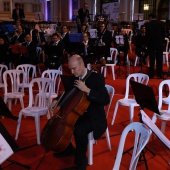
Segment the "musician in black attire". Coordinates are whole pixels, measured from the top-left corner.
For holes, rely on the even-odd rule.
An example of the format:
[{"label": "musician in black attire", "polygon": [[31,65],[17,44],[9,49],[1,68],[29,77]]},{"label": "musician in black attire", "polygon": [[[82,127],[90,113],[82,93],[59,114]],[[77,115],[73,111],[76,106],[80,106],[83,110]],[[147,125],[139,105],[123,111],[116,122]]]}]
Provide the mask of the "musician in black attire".
[{"label": "musician in black attire", "polygon": [[138,35],[134,37],[134,43],[136,47],[135,52],[138,57],[140,57],[140,65],[142,65],[142,61],[146,66],[146,58],[147,58],[149,54],[147,46],[146,37],[146,30],[145,25],[142,25],[141,28],[141,32],[137,34]]},{"label": "musician in black attire", "polygon": [[79,9],[78,12],[78,16],[80,20],[81,24],[81,25],[87,22],[90,22],[90,19],[88,7],[88,3],[84,3],[84,7]]},{"label": "musician in black attire", "polygon": [[63,58],[64,45],[61,39],[60,40],[61,35],[58,33],[54,33],[52,36],[53,41],[48,45],[47,44],[44,48],[45,53],[48,57],[45,62],[46,67],[50,69],[59,69],[57,68],[61,65]]},{"label": "musician in black attire", "polygon": [[90,34],[86,32],[84,33],[83,34],[83,43],[82,41],[83,45],[81,51],[82,52],[80,52],[85,64],[86,67],[88,63],[92,63],[93,62],[93,58],[94,46],[93,42],[88,38],[90,38]]},{"label": "musician in black attire", "polygon": [[97,32],[98,37],[97,44],[96,43],[97,49],[95,46],[95,50],[94,52],[95,54],[98,59],[98,61],[103,57],[105,57],[106,60],[110,55],[110,50],[112,37],[111,32],[106,29],[106,25],[105,23],[101,23],[101,25],[100,25],[98,33]]},{"label": "musician in black attire", "polygon": [[35,28],[32,32],[32,39],[37,45],[38,46],[45,45],[46,43],[45,37],[44,36],[44,32],[40,32],[36,29]]},{"label": "musician in black attire", "polygon": [[127,63],[127,56],[129,48],[129,44],[128,37],[124,30],[122,29],[121,28],[120,35],[123,35],[123,41],[124,43],[123,44],[119,43],[119,45],[116,41],[116,37],[115,36],[114,43],[115,48],[117,48],[119,53],[118,56],[118,61],[117,65],[121,64],[120,63],[120,53],[123,52],[124,53],[123,60],[124,61],[123,65],[126,65]]},{"label": "musician in black attire", "polygon": [[150,22],[148,22],[145,24],[146,28],[147,48],[148,46],[150,61],[149,76],[150,78],[154,78],[154,70],[155,58],[156,60],[157,68],[156,73],[157,71],[157,76],[158,78],[162,78],[162,70],[163,50],[163,46],[165,38],[165,26],[163,22],[156,19],[156,15],[154,14],[150,14],[149,16]]},{"label": "musician in black attire", "polygon": [[0,37],[0,64],[4,64],[8,67],[9,66],[10,58],[10,53],[9,44],[4,41],[6,40],[2,37]]},{"label": "musician in black attire", "polygon": [[62,28],[61,37],[62,42],[64,43],[64,48],[66,52],[68,47],[68,46],[70,42],[69,33],[68,28],[65,24]]},{"label": "musician in black attire", "polygon": [[15,9],[13,9],[12,16],[12,17],[15,21],[19,19],[22,21],[23,18],[25,18],[24,10],[20,8],[18,3],[15,3]]},{"label": "musician in black attire", "polygon": [[[74,55],[72,56],[71,56],[68,62],[68,66],[74,76],[70,78],[69,84],[69,88],[75,86],[82,91],[87,95],[87,100],[89,100],[90,104],[87,109],[85,113],[80,117],[78,119],[75,125],[74,134],[76,146],[75,160],[76,168],[74,169],[81,170],[85,170],[87,165],[87,160],[86,156],[88,141],[88,134],[93,131],[94,138],[95,140],[101,137],[102,134],[106,131],[107,125],[106,116],[104,110],[104,106],[108,104],[109,102],[109,96],[105,86],[104,78],[99,74],[94,72],[92,72],[85,82],[77,79],[82,79],[87,75],[88,71],[85,67],[82,58],[78,55]],[[65,90],[68,91],[69,89]]]},{"label": "musician in black attire", "polygon": [[25,41],[25,34],[22,27],[20,25],[17,29],[17,30],[14,34],[10,41],[12,45],[13,44],[18,44],[26,42]]}]

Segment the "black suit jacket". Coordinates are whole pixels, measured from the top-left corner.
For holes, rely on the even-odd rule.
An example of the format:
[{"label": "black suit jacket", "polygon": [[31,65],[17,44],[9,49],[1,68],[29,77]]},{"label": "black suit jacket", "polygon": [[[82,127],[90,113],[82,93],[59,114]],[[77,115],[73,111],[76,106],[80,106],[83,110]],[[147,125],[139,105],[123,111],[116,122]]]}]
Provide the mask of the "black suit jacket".
[{"label": "black suit jacket", "polygon": [[89,10],[84,11],[84,8],[80,8],[78,11],[78,15],[81,23],[81,26],[84,22],[87,15],[88,21],[89,23],[90,21]]},{"label": "black suit jacket", "polygon": [[[106,117],[104,109],[104,106],[108,104],[110,100],[109,97],[108,93],[105,87],[105,83],[104,79],[100,74],[93,72],[92,72],[85,82],[86,85],[91,89],[89,94],[87,97],[90,102],[90,104],[86,111],[86,113],[85,115],[92,120],[94,127],[94,131],[93,129],[94,134],[94,138],[97,139],[106,131],[107,125]],[[74,87],[73,86],[74,82],[77,78],[73,76],[64,76],[69,78],[68,79],[67,83],[63,83],[66,90],[67,91]],[[63,78],[62,79],[63,81]],[[88,124],[87,125],[88,127]]]},{"label": "black suit jacket", "polygon": [[149,22],[148,22],[145,24],[146,28],[146,33],[147,45],[149,48],[153,48],[155,49],[160,48],[161,45],[162,47],[165,39],[165,26],[163,22],[158,20],[153,20]]},{"label": "black suit jacket", "polygon": [[64,42],[64,47],[67,52],[68,47],[70,42],[69,33],[66,33],[63,39],[62,40],[63,44]]},{"label": "black suit jacket", "polygon": [[21,21],[24,17],[25,18],[24,10],[23,9],[19,9],[19,18],[16,11],[16,9],[13,9],[12,16],[12,17],[16,22],[17,19],[21,19]]},{"label": "black suit jacket", "polygon": [[[43,32],[39,32],[39,37],[41,41],[41,43],[46,42],[44,35],[44,33]],[[37,43],[39,43],[36,35],[34,35],[36,34],[32,35],[32,39],[38,46],[39,44]]]}]

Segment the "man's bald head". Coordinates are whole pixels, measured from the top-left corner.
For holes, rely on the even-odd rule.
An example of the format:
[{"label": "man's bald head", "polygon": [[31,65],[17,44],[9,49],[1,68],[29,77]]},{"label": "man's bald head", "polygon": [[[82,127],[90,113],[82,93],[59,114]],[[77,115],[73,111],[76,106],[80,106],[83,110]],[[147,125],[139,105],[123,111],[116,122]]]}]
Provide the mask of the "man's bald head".
[{"label": "man's bald head", "polygon": [[84,65],[84,61],[83,61],[82,57],[76,54],[72,56],[71,56],[68,61],[68,66],[72,73],[75,77],[82,77],[83,75],[86,71],[86,69]]}]

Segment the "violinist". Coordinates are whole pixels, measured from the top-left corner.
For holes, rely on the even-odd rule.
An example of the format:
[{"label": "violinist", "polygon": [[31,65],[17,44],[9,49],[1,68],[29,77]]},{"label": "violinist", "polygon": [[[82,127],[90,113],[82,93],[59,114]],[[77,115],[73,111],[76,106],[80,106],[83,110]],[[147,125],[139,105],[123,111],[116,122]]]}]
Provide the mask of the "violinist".
[{"label": "violinist", "polygon": [[54,156],[58,157],[58,156],[63,154],[63,156],[68,154],[70,155],[72,151],[73,153],[74,154],[75,153],[75,165],[76,165],[75,169],[81,170],[85,170],[87,165],[87,160],[86,156],[88,141],[88,134],[93,131],[94,139],[96,139],[100,138],[103,133],[105,132],[107,126],[106,115],[105,117],[104,106],[109,103],[109,96],[105,86],[104,78],[99,74],[95,72],[92,72],[88,78],[84,82],[80,79],[84,78],[88,72],[84,65],[83,59],[79,55],[75,54],[69,58],[68,65],[69,68],[74,76],[72,76],[73,81],[69,81],[69,86],[71,87],[75,86],[76,87],[87,95],[87,99],[91,102],[84,114],[80,117],[78,119],[75,125],[74,132],[75,141],[76,147],[76,152],[74,152],[73,151],[74,151],[73,146],[70,144],[68,148],[63,152],[60,154],[54,154]]}]

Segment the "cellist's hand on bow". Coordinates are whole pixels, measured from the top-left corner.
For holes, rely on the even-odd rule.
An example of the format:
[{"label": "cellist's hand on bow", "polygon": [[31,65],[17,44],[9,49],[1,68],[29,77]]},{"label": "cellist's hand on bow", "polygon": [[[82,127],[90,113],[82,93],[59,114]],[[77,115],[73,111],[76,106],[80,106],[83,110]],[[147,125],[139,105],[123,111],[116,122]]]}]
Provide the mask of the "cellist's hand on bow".
[{"label": "cellist's hand on bow", "polygon": [[87,93],[88,95],[90,93],[90,89],[84,84],[85,83],[80,80],[76,80],[74,83],[74,87],[75,86],[81,90],[82,91]]}]

